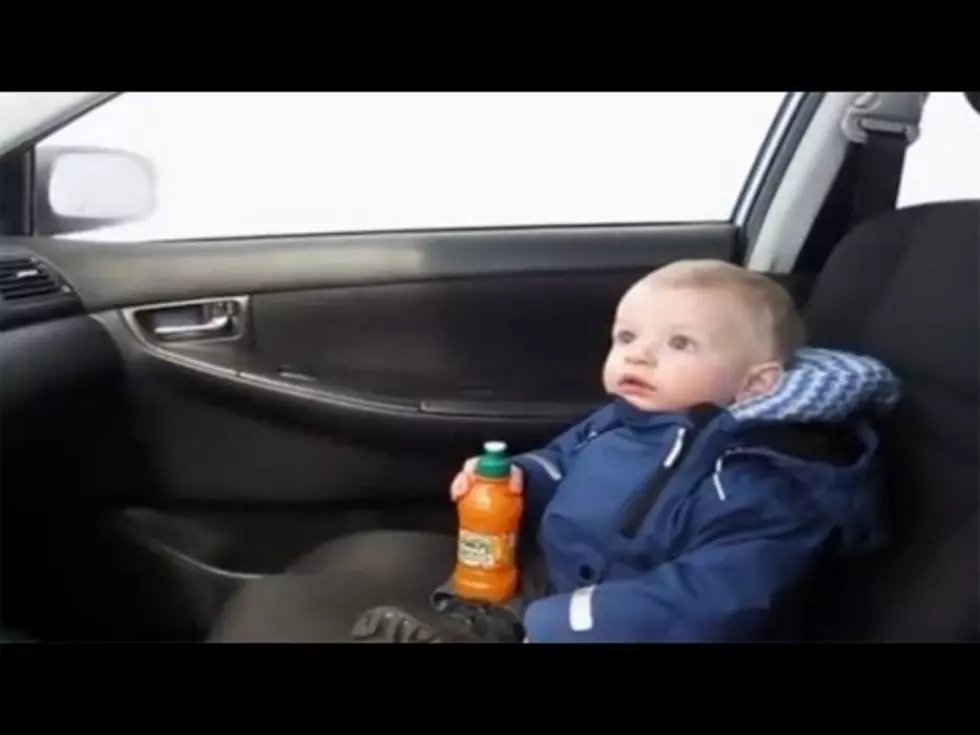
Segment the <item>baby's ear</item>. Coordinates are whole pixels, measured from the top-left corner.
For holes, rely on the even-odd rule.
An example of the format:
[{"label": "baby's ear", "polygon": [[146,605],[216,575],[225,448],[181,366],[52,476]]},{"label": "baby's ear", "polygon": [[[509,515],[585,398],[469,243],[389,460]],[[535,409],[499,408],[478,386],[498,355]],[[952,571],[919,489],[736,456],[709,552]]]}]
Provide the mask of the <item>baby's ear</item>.
[{"label": "baby's ear", "polygon": [[749,370],[737,400],[741,401],[767,393],[774,389],[784,370],[782,365],[776,361],[772,361],[753,366]]}]

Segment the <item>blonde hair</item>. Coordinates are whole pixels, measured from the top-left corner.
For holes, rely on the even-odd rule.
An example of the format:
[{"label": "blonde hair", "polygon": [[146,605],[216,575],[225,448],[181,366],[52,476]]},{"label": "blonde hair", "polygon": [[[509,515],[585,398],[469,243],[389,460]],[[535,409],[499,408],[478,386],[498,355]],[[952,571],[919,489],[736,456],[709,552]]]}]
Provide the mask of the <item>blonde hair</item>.
[{"label": "blonde hair", "polygon": [[650,273],[642,281],[654,286],[688,287],[714,289],[728,289],[737,295],[753,317],[753,324],[762,339],[766,340],[773,356],[785,364],[805,342],[805,327],[792,299],[786,289],[764,274],[719,260],[695,259],[674,262]]}]

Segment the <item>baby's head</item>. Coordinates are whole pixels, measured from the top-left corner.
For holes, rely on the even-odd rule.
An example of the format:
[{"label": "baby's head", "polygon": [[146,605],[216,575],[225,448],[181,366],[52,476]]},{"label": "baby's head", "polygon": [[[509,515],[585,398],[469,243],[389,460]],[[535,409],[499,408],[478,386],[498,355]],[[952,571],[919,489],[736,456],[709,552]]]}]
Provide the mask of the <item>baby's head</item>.
[{"label": "baby's head", "polygon": [[632,286],[618,304],[612,335],[612,346],[604,366],[603,381],[607,392],[625,399],[639,409],[651,411],[678,411],[703,403],[726,406],[769,391],[779,379],[788,360],[804,341],[803,324],[788,293],[768,277],[722,261],[691,260],[676,262],[651,273]]}]

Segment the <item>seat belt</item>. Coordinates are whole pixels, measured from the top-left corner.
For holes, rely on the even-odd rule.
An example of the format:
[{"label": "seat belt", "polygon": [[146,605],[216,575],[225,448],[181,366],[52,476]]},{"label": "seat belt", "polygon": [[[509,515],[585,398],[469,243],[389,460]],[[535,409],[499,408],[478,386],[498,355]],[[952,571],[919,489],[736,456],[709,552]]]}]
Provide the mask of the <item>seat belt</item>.
[{"label": "seat belt", "polygon": [[921,93],[909,92],[905,93],[890,93],[886,98],[872,92],[856,101],[845,118],[843,127],[857,158],[849,229],[883,212],[893,210],[896,205],[907,148],[919,136],[918,124],[926,97]]},{"label": "seat belt", "polygon": [[878,131],[868,133],[866,141],[861,144],[852,144],[858,149],[849,229],[881,213],[895,209],[897,202],[908,141],[905,134]]}]

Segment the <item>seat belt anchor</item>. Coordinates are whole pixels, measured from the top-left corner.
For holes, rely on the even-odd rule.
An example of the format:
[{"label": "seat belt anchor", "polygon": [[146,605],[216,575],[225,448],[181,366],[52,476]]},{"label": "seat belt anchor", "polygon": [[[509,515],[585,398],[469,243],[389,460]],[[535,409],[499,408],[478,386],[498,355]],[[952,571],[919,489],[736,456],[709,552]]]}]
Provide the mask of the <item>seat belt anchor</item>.
[{"label": "seat belt anchor", "polygon": [[844,135],[850,141],[857,144],[865,144],[870,134],[880,134],[904,136],[907,145],[911,145],[919,136],[920,132],[919,122],[928,93],[916,92],[892,93],[884,95],[870,91],[858,97],[847,110],[841,124]]}]

